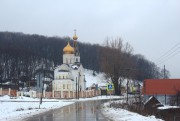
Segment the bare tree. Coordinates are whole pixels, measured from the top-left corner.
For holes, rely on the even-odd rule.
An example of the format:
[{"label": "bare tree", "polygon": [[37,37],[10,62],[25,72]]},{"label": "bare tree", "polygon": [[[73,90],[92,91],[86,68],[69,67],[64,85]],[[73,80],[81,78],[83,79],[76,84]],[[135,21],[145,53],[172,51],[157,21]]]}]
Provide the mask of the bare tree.
[{"label": "bare tree", "polygon": [[131,77],[129,71],[130,67],[131,69],[132,67],[133,62],[132,64],[130,57],[131,59],[131,51],[129,50],[132,50],[130,46],[127,43],[124,48],[124,46],[122,40],[120,38],[109,40],[108,37],[105,41],[104,48],[101,49],[101,68],[104,73],[105,71],[106,76],[111,79],[115,87],[115,93],[118,95],[122,94],[121,93],[121,81],[123,80],[119,79],[123,77],[127,77],[129,78]]}]

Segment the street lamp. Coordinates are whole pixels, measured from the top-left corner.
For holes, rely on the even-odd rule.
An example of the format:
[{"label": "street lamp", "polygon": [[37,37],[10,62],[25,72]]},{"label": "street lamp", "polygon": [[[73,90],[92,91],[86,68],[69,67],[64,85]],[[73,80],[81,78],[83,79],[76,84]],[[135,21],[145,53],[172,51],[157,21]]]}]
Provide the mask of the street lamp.
[{"label": "street lamp", "polygon": [[77,76],[76,78],[76,100],[77,98]]},{"label": "street lamp", "polygon": [[84,89],[86,89],[86,84],[85,75],[83,75],[84,77]]},{"label": "street lamp", "polygon": [[127,99],[126,101],[128,104],[128,90],[129,80],[127,80],[127,93],[126,91],[127,95]]},{"label": "street lamp", "polygon": [[81,76],[79,71],[78,73],[78,100],[79,98],[79,88],[80,76]]},{"label": "street lamp", "polygon": [[44,79],[42,81],[42,90],[40,100],[39,109],[40,107],[40,106],[42,103],[43,93],[44,87],[45,75],[45,66],[44,63],[42,67]]}]

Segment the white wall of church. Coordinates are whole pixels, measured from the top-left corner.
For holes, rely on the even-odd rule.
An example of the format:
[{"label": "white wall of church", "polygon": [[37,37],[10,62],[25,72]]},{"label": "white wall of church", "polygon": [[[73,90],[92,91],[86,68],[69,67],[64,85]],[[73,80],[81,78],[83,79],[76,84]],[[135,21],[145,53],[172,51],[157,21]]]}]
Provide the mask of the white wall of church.
[{"label": "white wall of church", "polygon": [[63,63],[66,64],[73,64],[75,61],[74,54],[63,54]]},{"label": "white wall of church", "polygon": [[57,79],[55,80],[60,79],[71,79],[72,77],[71,73],[69,72],[58,72],[54,74],[54,79]]},{"label": "white wall of church", "polygon": [[75,62],[79,62],[80,64],[80,57],[79,56],[75,56]]},{"label": "white wall of church", "polygon": [[73,84],[71,80],[69,79],[65,79],[67,80],[54,80],[53,83],[53,90],[56,91],[73,91]]},{"label": "white wall of church", "polygon": [[68,91],[70,87],[72,89],[69,91],[76,91],[76,84],[78,85],[79,83],[79,91],[85,90],[86,88],[85,82],[83,81],[85,81],[84,70],[81,64],[78,68],[79,69],[74,69],[65,64],[60,65],[62,66],[57,67],[54,71],[54,77],[53,86],[53,90],[58,91],[66,91],[64,90]]},{"label": "white wall of church", "polygon": [[84,75],[84,70],[82,66],[82,65],[77,69],[79,70],[72,70],[72,74],[75,85],[74,83],[74,89],[76,89],[76,79],[78,84],[78,80],[79,82],[79,88],[81,88],[81,90],[85,90],[86,88],[85,81],[84,83],[85,78],[84,80],[85,76]]}]

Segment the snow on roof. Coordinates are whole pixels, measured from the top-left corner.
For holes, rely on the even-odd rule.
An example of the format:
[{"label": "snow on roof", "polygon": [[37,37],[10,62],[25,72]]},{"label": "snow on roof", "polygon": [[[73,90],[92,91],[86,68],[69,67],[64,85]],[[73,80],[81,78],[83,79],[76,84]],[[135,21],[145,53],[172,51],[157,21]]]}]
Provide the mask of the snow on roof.
[{"label": "snow on roof", "polygon": [[98,86],[99,87],[107,86],[107,83],[101,82],[103,83],[99,83]]},{"label": "snow on roof", "polygon": [[179,108],[180,108],[180,107],[176,106],[170,106],[166,105],[162,107],[158,107],[158,109],[162,110],[166,109]]},{"label": "snow on roof", "polygon": [[10,82],[4,82],[6,83],[2,83],[2,85],[10,85],[12,83]]},{"label": "snow on roof", "polygon": [[144,104],[144,105],[148,102],[154,97],[152,96],[147,100],[146,101]]},{"label": "snow on roof", "polygon": [[74,69],[78,69],[79,68],[78,65],[72,65],[71,67]]}]

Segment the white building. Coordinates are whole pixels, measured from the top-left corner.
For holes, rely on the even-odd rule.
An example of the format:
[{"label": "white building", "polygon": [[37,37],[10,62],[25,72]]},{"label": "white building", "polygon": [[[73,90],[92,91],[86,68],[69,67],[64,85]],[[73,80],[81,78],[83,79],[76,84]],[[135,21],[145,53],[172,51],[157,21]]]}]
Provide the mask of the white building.
[{"label": "white building", "polygon": [[65,47],[64,46],[63,53],[63,64],[59,66],[56,67],[54,71],[54,79],[52,83],[52,89],[55,91],[60,91],[61,93],[65,91],[66,92],[75,92],[79,90],[80,91],[82,91],[86,89],[85,77],[84,73],[84,69],[81,63],[80,62],[80,55],[79,50],[77,44],[77,39],[76,32],[75,35],[73,37],[74,43],[73,48],[69,43],[69,41]]}]

